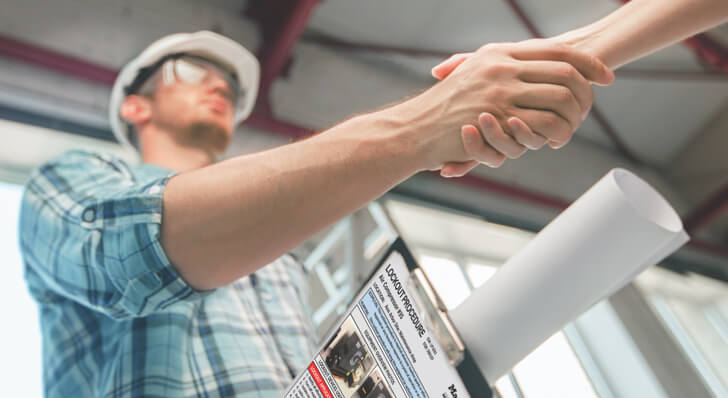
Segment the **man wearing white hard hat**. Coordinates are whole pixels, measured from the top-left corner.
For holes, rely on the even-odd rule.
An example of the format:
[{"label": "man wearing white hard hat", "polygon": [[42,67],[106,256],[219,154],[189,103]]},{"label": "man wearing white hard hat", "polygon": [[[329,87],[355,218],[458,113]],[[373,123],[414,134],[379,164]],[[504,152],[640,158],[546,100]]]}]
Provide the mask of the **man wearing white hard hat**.
[{"label": "man wearing white hard hat", "polygon": [[[257,93],[259,66],[255,57],[238,43],[211,32],[172,35],[156,41],[122,69],[112,90],[109,115],[114,133],[122,144],[138,152],[142,161],[138,166],[104,154],[76,151],[66,153],[42,166],[27,183],[21,211],[20,232],[28,285],[40,308],[43,336],[44,388],[48,397],[91,396],[228,396],[277,397],[310,360],[315,341],[302,268],[287,252],[304,240],[419,171],[446,168],[442,173],[458,174],[473,161],[499,166],[508,150],[495,150],[506,136],[500,126],[508,118],[525,127],[520,143],[508,137],[509,145],[565,144],[593,101],[588,80],[609,83],[613,74],[599,61],[584,53],[541,41],[482,48],[441,83],[407,101],[373,113],[356,116],[307,140],[217,163],[215,158],[227,148],[237,124],[250,115]],[[530,109],[508,112],[517,102],[532,104]],[[480,121],[483,135],[471,125]],[[574,73],[563,74],[565,65]]]},{"label": "man wearing white hard hat", "polygon": [[585,116],[594,98],[588,81],[607,85],[614,76],[596,56],[615,67],[726,19],[728,4],[723,0],[634,0],[601,21],[553,39],[486,46],[473,53],[454,56],[432,71],[442,81],[419,95],[382,110],[353,117],[307,140],[215,163],[230,141],[235,125],[249,115],[256,98],[259,70],[257,60],[239,44],[211,32],[171,35],[152,44],[122,70],[113,89],[110,110],[111,127],[121,143],[140,152],[142,163],[134,166],[112,156],[79,151],[69,152],[40,167],[27,183],[21,209],[20,240],[28,286],[39,306],[43,340],[43,374],[46,397],[223,397],[277,397],[310,360],[315,341],[307,300],[307,288],[300,264],[286,252],[321,229],[358,208],[418,171],[440,169],[444,176],[462,175],[480,162],[497,167],[504,159],[547,144],[556,148],[566,143]]}]

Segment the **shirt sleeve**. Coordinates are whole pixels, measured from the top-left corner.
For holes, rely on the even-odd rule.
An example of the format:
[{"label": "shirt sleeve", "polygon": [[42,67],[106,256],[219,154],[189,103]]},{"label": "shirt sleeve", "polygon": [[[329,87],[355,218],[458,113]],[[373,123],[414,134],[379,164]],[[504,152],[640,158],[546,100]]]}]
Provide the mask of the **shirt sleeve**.
[{"label": "shirt sleeve", "polygon": [[42,283],[44,288],[117,319],[143,316],[177,305],[188,305],[206,293],[196,291],[185,282],[170,263],[159,241],[162,218],[162,195],[172,171],[141,181],[136,179],[127,165],[121,160],[87,152],[75,151],[63,155],[36,170],[27,183],[22,201],[19,235],[21,248],[26,266]]}]

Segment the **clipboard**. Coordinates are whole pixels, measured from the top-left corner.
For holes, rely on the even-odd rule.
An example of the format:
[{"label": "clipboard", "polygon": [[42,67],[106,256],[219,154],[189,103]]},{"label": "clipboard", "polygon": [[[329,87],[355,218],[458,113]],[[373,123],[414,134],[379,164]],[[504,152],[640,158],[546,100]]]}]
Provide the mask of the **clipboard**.
[{"label": "clipboard", "polygon": [[402,238],[397,238],[387,249],[340,321],[329,334],[306,370],[299,375],[283,397],[289,398],[437,398],[493,397],[493,392],[469,351],[457,334],[439,297]]}]

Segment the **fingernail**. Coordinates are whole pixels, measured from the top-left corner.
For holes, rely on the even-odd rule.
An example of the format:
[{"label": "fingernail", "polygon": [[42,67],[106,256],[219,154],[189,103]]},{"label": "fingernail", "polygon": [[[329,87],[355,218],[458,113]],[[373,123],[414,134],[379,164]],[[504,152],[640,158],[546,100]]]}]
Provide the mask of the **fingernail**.
[{"label": "fingernail", "polygon": [[493,121],[490,114],[488,113],[483,113],[479,115],[479,120],[482,125],[488,127],[492,126],[493,122]]}]

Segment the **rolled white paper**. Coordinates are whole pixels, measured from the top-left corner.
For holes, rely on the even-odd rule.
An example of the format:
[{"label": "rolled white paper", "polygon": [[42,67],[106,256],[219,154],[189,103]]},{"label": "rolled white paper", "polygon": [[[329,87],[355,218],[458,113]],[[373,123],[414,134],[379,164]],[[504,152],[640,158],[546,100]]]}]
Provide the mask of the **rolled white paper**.
[{"label": "rolled white paper", "polygon": [[462,338],[489,382],[493,383],[540,344],[594,304],[620,289],[647,267],[660,261],[683,245],[689,239],[676,212],[660,194],[640,178],[625,169],[613,169],[534,237],[523,249],[507,261],[491,279],[473,292],[471,296],[458,307],[450,311],[450,316]]}]

